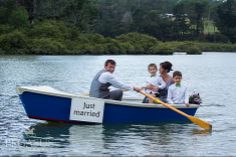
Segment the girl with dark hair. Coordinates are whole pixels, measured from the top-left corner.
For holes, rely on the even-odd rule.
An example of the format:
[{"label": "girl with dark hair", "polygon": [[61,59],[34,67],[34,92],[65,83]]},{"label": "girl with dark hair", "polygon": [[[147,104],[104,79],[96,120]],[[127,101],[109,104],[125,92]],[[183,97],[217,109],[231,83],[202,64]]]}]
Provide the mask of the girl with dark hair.
[{"label": "girl with dark hair", "polygon": [[172,72],[172,63],[168,62],[170,61],[167,61],[160,63],[160,70],[159,68],[160,74],[163,80],[166,84],[166,88],[162,89],[160,89],[158,90],[159,94],[159,96],[158,96],[162,101],[167,102],[167,98],[168,90],[169,86],[173,84],[174,82],[172,76],[168,74],[171,70]]}]

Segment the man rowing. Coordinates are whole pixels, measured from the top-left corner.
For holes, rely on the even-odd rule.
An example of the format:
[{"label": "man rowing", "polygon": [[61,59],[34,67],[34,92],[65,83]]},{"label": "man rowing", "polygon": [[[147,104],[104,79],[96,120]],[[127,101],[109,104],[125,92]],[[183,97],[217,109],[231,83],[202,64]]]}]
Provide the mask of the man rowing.
[{"label": "man rowing", "polygon": [[[94,97],[106,99],[118,100],[122,100],[123,92],[123,90],[132,90],[139,91],[140,89],[141,88],[134,87],[131,85],[120,82],[115,78],[113,74],[115,70],[116,62],[113,60],[109,59],[105,62],[104,67],[104,69],[100,70],[95,76],[91,84],[89,95],[89,96]],[[112,86],[119,89],[115,90],[110,91],[109,88],[111,86]]]}]

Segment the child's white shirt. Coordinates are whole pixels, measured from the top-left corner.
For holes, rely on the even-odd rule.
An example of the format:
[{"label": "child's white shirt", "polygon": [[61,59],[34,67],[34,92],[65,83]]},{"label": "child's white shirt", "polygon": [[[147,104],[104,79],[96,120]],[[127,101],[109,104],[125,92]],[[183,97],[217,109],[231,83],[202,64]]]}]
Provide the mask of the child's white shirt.
[{"label": "child's white shirt", "polygon": [[[164,89],[166,87],[166,83],[164,81],[161,76],[155,75],[156,76],[151,76],[146,79],[146,85],[152,85],[156,86],[160,89]],[[145,90],[146,93],[150,93],[154,94],[158,92],[157,91],[153,91],[148,89]]]},{"label": "child's white shirt", "polygon": [[188,104],[189,102],[189,98],[187,94],[187,88],[181,85],[180,86],[176,86],[176,84],[171,84],[173,85],[169,86],[168,91],[167,102],[171,104]]}]

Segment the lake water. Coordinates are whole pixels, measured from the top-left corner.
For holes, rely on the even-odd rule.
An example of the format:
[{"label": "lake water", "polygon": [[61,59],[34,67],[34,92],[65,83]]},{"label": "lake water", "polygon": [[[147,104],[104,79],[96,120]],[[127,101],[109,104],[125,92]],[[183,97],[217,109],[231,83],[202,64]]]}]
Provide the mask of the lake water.
[{"label": "lake water", "polygon": [[[0,63],[0,155],[39,155],[43,154],[52,155],[126,155],[172,155],[179,156],[186,155],[190,156],[217,155],[236,155],[236,101],[235,97],[236,89],[236,54],[230,53],[205,53],[201,55],[194,56],[186,55],[160,56],[157,55],[135,56],[0,56]],[[147,65],[152,62],[159,64],[160,62],[168,60],[174,64],[173,69],[182,71],[183,75],[183,83],[188,87],[190,91],[196,90],[200,93],[203,100],[203,104],[198,110],[196,115],[202,119],[209,122],[213,125],[213,129],[211,133],[203,131],[197,126],[193,124],[173,124],[151,125],[126,125],[114,126],[92,125],[73,125],[53,123],[48,123],[43,121],[30,119],[27,117],[15,89],[17,85],[48,85],[65,91],[79,94],[88,92],[91,80],[95,73],[103,67],[104,61],[109,58],[114,58],[117,62],[117,66],[115,74],[121,81],[133,84],[139,86],[143,85],[147,76]],[[127,92],[124,96],[140,97],[139,93]]]}]

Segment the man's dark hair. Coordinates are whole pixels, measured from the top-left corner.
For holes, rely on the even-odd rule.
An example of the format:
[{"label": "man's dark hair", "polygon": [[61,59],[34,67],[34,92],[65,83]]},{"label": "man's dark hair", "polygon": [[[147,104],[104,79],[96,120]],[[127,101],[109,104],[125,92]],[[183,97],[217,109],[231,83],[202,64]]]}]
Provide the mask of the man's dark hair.
[{"label": "man's dark hair", "polygon": [[157,67],[155,63],[152,63],[148,65],[148,69],[151,67],[155,67],[153,68],[157,69]]},{"label": "man's dark hair", "polygon": [[179,71],[175,71],[173,74],[173,79],[175,76],[179,76],[182,77],[182,73]]},{"label": "man's dark hair", "polygon": [[172,65],[169,61],[165,61],[165,62],[160,63],[160,65],[163,69],[167,71],[168,74],[171,70],[172,72]]},{"label": "man's dark hair", "polygon": [[112,59],[108,59],[109,60],[106,60],[105,65],[106,67],[109,63],[111,63],[109,64],[116,65],[116,62],[113,60]]}]

